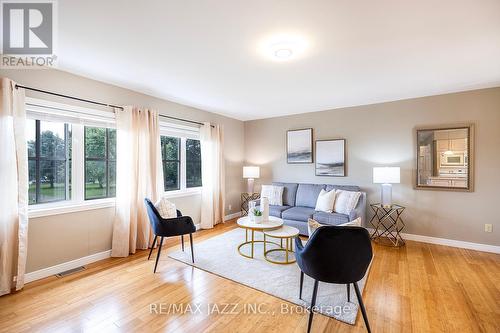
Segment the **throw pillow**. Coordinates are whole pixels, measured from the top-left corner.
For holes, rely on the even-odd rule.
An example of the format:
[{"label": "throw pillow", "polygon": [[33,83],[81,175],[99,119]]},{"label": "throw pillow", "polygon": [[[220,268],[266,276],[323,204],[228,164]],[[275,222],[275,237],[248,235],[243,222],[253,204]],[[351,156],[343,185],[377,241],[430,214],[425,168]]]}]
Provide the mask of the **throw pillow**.
[{"label": "throw pillow", "polygon": [[[310,238],[314,232],[315,231],[320,227],[324,226],[328,226],[323,224],[322,224],[313,219],[308,219],[308,234]],[[343,224],[337,225],[340,226],[354,226],[361,227],[361,217],[358,217],[358,218],[352,221]]]},{"label": "throw pillow", "polygon": [[173,218],[177,217],[177,212],[175,204],[167,200],[165,196],[163,196],[155,205],[155,207],[162,218],[166,219]]},{"label": "throw pillow", "polygon": [[283,192],[284,188],[283,186],[267,185],[262,185],[261,194],[261,198],[266,197],[269,199],[269,205],[275,205],[282,206],[283,202]]},{"label": "throw pillow", "polygon": [[315,210],[317,211],[321,211],[329,213],[332,213],[336,194],[335,190],[327,191],[323,189],[322,189],[317,199]]},{"label": "throw pillow", "polygon": [[320,227],[325,225],[322,224],[313,219],[309,218],[308,221],[308,234],[310,238],[314,232],[315,231]]},{"label": "throw pillow", "polygon": [[336,197],[334,207],[334,212],[349,215],[356,206],[358,202],[362,192],[357,192],[341,190],[336,190]]}]

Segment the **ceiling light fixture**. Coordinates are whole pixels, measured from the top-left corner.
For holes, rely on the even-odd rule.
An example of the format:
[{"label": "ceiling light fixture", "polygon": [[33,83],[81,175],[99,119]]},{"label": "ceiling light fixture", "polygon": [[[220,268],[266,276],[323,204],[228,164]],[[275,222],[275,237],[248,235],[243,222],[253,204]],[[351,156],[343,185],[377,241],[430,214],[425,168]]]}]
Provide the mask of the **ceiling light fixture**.
[{"label": "ceiling light fixture", "polygon": [[275,56],[279,58],[284,59],[288,58],[292,56],[293,52],[291,49],[283,48],[285,49],[279,49],[275,51]]},{"label": "ceiling light fixture", "polygon": [[261,40],[258,47],[258,52],[265,58],[281,62],[299,58],[304,55],[305,51],[309,48],[309,44],[302,35],[290,34],[275,34]]}]

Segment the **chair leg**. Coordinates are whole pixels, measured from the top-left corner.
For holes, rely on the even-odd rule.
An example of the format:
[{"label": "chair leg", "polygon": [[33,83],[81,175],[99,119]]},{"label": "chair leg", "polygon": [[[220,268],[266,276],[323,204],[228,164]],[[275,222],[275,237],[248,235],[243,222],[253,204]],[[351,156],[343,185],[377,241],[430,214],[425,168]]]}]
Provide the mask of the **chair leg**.
[{"label": "chair leg", "polygon": [[182,250],[184,253],[184,240],[183,235],[181,235],[181,240]]},{"label": "chair leg", "polygon": [[307,332],[309,333],[311,329],[313,316],[313,311],[316,301],[318,285],[318,280],[315,280],[314,285],[310,311],[308,323],[308,327]]},{"label": "chair leg", "polygon": [[347,301],[350,302],[350,285],[348,282],[347,287]]},{"label": "chair leg", "polygon": [[301,271],[300,278],[300,284],[299,299],[302,299],[303,282],[304,280],[304,272]]},{"label": "chair leg", "polygon": [[150,259],[152,252],[156,243],[157,237],[159,237],[155,235],[153,242],[151,246],[151,248],[148,256],[148,260]]},{"label": "chair leg", "polygon": [[365,324],[366,327],[368,332],[371,333],[371,331],[368,320],[366,312],[362,298],[362,296],[360,292],[356,281],[355,283],[353,283],[356,294],[361,310]]},{"label": "chair leg", "polygon": [[160,241],[157,254],[156,260],[154,268],[154,273],[156,273],[156,271],[157,267],[161,252],[163,240],[163,236],[162,238],[161,236]]},{"label": "chair leg", "polygon": [[192,259],[192,263],[194,263],[194,258],[193,243],[192,233],[189,234],[190,240],[191,253]]}]

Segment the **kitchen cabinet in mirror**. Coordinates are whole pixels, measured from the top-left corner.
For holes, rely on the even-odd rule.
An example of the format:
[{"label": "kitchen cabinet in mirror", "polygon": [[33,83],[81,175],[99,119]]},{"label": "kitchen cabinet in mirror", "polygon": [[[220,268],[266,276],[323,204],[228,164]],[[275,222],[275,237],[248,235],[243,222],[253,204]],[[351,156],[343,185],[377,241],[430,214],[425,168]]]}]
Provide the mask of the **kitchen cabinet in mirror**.
[{"label": "kitchen cabinet in mirror", "polygon": [[416,161],[416,170],[414,174],[415,188],[420,189],[445,190],[458,191],[473,191],[474,139],[474,128],[473,124],[424,127],[415,129]]}]

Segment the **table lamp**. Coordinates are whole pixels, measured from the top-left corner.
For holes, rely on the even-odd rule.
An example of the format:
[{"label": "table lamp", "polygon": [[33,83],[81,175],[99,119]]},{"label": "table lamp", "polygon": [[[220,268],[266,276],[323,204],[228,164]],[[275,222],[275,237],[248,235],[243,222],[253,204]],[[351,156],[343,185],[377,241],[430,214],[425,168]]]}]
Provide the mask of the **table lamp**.
[{"label": "table lamp", "polygon": [[253,193],[254,191],[254,179],[259,178],[260,176],[260,168],[257,166],[244,166],[243,169],[243,178],[247,178],[247,192],[249,193]]},{"label": "table lamp", "polygon": [[381,203],[383,207],[392,207],[392,184],[396,183],[400,183],[400,167],[373,167],[373,183],[381,184]]}]

